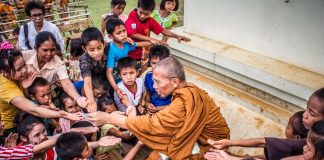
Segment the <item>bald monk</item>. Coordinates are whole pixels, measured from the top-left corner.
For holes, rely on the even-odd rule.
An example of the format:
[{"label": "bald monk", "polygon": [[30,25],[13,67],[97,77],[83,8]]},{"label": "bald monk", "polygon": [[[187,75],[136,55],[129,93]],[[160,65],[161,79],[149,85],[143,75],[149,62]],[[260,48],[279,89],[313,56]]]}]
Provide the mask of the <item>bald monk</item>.
[{"label": "bald monk", "polygon": [[[164,97],[172,94],[172,100],[169,106],[153,115],[146,115],[134,117],[128,117],[115,113],[110,114],[102,112],[96,112],[89,115],[89,120],[95,123],[99,126],[107,123],[122,127],[130,131],[142,142],[153,150],[148,159],[156,160],[160,158],[159,153],[163,154],[174,160],[189,159],[202,159],[205,152],[211,147],[206,140],[211,139],[229,139],[230,131],[225,120],[220,112],[220,108],[216,106],[213,100],[205,91],[194,85],[186,82],[185,73],[182,65],[175,57],[169,57],[159,62],[153,71],[153,76],[154,86],[159,96]],[[198,154],[193,154],[194,150],[195,143],[198,144]],[[134,110],[130,103],[126,101],[123,103]]]}]

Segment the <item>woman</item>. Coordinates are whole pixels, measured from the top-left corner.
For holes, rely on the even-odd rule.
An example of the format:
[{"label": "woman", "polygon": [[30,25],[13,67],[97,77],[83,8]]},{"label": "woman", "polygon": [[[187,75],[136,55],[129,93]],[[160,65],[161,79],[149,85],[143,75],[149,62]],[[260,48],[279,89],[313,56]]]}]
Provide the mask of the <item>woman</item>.
[{"label": "woman", "polygon": [[[87,106],[86,98],[79,95],[77,91],[70,80],[67,72],[65,64],[56,54],[59,49],[59,46],[53,34],[46,31],[38,33],[35,40],[35,47],[36,55],[34,52],[26,53],[24,56],[24,58],[28,67],[28,70],[35,72],[37,76],[42,77],[46,79],[50,82],[52,90],[53,90],[59,86],[61,86],[66,93],[76,101],[79,106],[83,108]],[[88,109],[89,112],[93,111]]]},{"label": "woman", "polygon": [[80,113],[76,114],[72,114],[61,111],[55,111],[47,109],[42,107],[38,107],[32,102],[24,97],[23,93],[21,90],[26,88],[31,85],[31,84],[35,75],[33,72],[27,73],[27,67],[20,51],[14,49],[12,45],[7,42],[5,42],[0,45],[0,106],[1,118],[4,123],[4,129],[5,127],[4,135],[2,138],[7,136],[10,132],[14,131],[13,127],[14,127],[13,121],[16,114],[20,109],[31,114],[38,117],[49,118],[66,118],[72,120],[80,120],[81,118]]}]

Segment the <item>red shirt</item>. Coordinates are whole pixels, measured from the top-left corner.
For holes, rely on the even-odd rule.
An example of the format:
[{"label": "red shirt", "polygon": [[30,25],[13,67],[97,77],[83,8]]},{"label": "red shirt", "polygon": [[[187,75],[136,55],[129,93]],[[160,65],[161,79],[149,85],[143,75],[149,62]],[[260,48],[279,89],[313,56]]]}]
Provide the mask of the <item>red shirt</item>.
[{"label": "red shirt", "polygon": [[1,145],[0,150],[0,159],[19,159],[28,158],[26,159],[33,157],[33,147],[35,147],[31,144],[24,146],[17,146],[13,148],[2,147]]},{"label": "red shirt", "polygon": [[[162,26],[151,17],[144,21],[140,21],[137,14],[137,9],[133,9],[135,10],[131,11],[125,23],[126,28],[128,36],[131,37],[132,35],[138,33],[148,37],[149,31],[151,31],[158,35],[164,30]],[[129,52],[128,56],[135,59],[141,59],[142,53],[142,49],[141,47],[137,47],[134,51],[130,52]],[[139,40],[134,39],[134,41],[138,41]]]},{"label": "red shirt", "polygon": [[[53,149],[52,147],[51,149],[47,150],[46,155],[46,160],[54,160],[55,154],[54,150]],[[23,146],[23,143],[25,142],[22,142],[17,145],[18,146]],[[20,158],[23,160],[27,160],[30,158]]]}]

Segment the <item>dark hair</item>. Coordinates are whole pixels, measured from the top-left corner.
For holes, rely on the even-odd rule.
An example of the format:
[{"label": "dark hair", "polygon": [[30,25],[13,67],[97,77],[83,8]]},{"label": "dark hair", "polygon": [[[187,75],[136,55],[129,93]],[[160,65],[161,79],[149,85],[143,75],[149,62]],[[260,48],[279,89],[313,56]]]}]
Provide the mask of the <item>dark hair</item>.
[{"label": "dark hair", "polygon": [[111,6],[122,5],[126,5],[126,1],[124,0],[111,0],[111,4],[110,2]]},{"label": "dark hair", "polygon": [[30,2],[29,0],[25,6],[25,11],[26,15],[30,17],[31,15],[30,11],[34,9],[38,9],[42,10],[43,16],[45,13],[45,8],[44,4],[40,1],[35,0],[31,0]]},{"label": "dark hair", "polygon": [[100,75],[96,75],[92,76],[92,85],[93,89],[97,89],[102,87],[104,89],[102,90],[108,91],[110,88],[110,86],[107,80],[106,76]]},{"label": "dark hair", "polygon": [[72,98],[71,99],[73,98],[69,96],[66,92],[62,92],[59,96],[60,109],[65,110],[64,100],[68,98]]},{"label": "dark hair", "polygon": [[149,59],[154,58],[159,58],[161,60],[166,58],[170,56],[170,51],[166,46],[162,45],[156,45],[152,47],[151,48],[149,52]]},{"label": "dark hair", "polygon": [[25,137],[27,137],[29,132],[35,125],[35,124],[39,124],[39,123],[44,125],[44,123],[42,119],[38,117],[32,115],[25,112],[17,112],[20,113],[16,115],[15,120],[14,120],[16,124],[17,124],[16,129],[19,135],[21,135]]},{"label": "dark hair", "polygon": [[117,65],[116,69],[117,69],[118,74],[120,74],[121,70],[124,68],[135,68],[136,70],[137,66],[137,61],[134,59],[129,57],[125,57],[120,59],[119,58]]},{"label": "dark hair", "polygon": [[307,137],[308,131],[305,127],[302,120],[303,118],[303,113],[306,111],[301,111],[294,113],[291,117],[291,123],[293,131],[294,136],[295,135],[299,135],[301,139],[303,139]]},{"label": "dark hair", "polygon": [[155,1],[156,0],[138,0],[138,4],[137,8],[143,8],[141,9],[146,10],[153,11],[155,8],[155,4],[156,6]]},{"label": "dark hair", "polygon": [[86,29],[82,32],[81,39],[81,43],[84,48],[89,42],[94,40],[95,41],[99,41],[103,43],[104,43],[104,39],[102,34],[97,28],[93,27],[90,27]]},{"label": "dark hair", "polygon": [[[94,125],[88,121],[80,121],[75,123],[70,127],[73,128],[88,127],[94,127]],[[84,134],[84,135],[89,143],[91,141],[92,133],[87,133],[89,134]]]},{"label": "dark hair", "polygon": [[32,84],[28,89],[28,93],[31,95],[35,95],[36,93],[36,88],[39,87],[47,86],[47,85],[49,86],[50,84],[47,80],[41,77],[36,77]]},{"label": "dark hair", "polygon": [[87,140],[85,136],[83,134],[74,132],[63,133],[58,139],[55,145],[55,150],[59,158],[60,158],[63,160],[72,160],[75,158],[81,158],[82,156],[82,152],[88,144],[87,145]]},{"label": "dark hair", "polygon": [[324,157],[324,125],[324,121],[322,120],[323,121],[318,121],[313,124],[310,130],[309,136],[310,140],[313,145],[315,149],[315,153],[313,159],[316,160],[322,160]]},{"label": "dark hair", "polygon": [[124,25],[125,27],[125,24],[121,19],[113,17],[111,18],[109,17],[106,23],[106,30],[108,34],[113,34],[114,31],[117,26]]},{"label": "dark hair", "polygon": [[323,114],[324,114],[324,87],[322,88],[321,88],[315,91],[311,96],[312,98],[314,96],[318,98],[321,103],[322,109],[321,107],[320,113]]},{"label": "dark hair", "polygon": [[105,112],[107,107],[105,106],[110,105],[114,105],[114,100],[110,98],[106,97],[99,99],[98,102],[98,110],[104,112]]},{"label": "dark hair", "polygon": [[82,48],[81,40],[80,38],[76,38],[71,40],[70,49],[70,54],[75,57],[80,56],[84,53],[84,52]]},{"label": "dark hair", "polygon": [[177,11],[179,8],[179,1],[177,0],[162,0],[160,4],[160,10],[165,10],[165,5],[167,1],[175,2],[176,4],[174,9],[173,10],[173,11]]},{"label": "dark hair", "polygon": [[57,50],[61,50],[60,46],[57,42],[55,37],[51,32],[45,31],[43,31],[41,32],[36,35],[35,42],[35,49],[38,49],[44,42],[52,40],[53,41],[55,45]]},{"label": "dark hair", "polygon": [[14,62],[20,57],[22,57],[22,55],[21,51],[14,49],[10,49],[8,50],[1,50],[0,53],[0,71],[4,71],[5,72],[9,75],[12,76],[12,72],[14,75],[15,71]]}]

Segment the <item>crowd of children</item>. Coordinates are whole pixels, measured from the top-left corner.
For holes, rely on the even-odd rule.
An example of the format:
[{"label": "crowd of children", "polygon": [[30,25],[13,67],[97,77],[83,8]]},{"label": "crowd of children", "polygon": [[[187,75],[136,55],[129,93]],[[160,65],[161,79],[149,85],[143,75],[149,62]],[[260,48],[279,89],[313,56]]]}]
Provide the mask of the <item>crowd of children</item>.
[{"label": "crowd of children", "polygon": [[[111,12],[102,16],[101,30],[94,27],[87,28],[82,33],[81,38],[71,40],[70,49],[70,55],[63,61],[57,59],[59,65],[65,64],[69,72],[69,79],[73,84],[73,88],[77,93],[75,97],[71,96],[71,91],[62,89],[63,85],[61,81],[60,92],[54,95],[52,86],[54,77],[50,80],[42,76],[38,77],[29,70],[30,65],[25,63],[22,53],[6,42],[1,42],[0,51],[0,116],[0,134],[1,140],[0,159],[26,159],[31,157],[38,159],[55,160],[94,159],[98,160],[109,159],[144,159],[149,155],[140,151],[144,144],[128,131],[108,123],[99,128],[87,120],[88,113],[98,111],[114,114],[124,114],[128,116],[153,115],[163,109],[171,103],[172,95],[161,97],[155,90],[152,71],[150,69],[142,79],[141,75],[146,69],[145,61],[148,56],[148,66],[154,69],[158,62],[170,56],[170,50],[165,46],[168,37],[187,42],[191,40],[186,37],[175,34],[169,30],[178,22],[178,18],[173,12],[179,9],[179,0],[162,0],[158,10],[155,10],[156,5],[154,0],[138,0],[138,5],[127,17],[123,12],[126,5],[126,0],[111,0]],[[281,139],[270,137],[239,140],[209,140],[212,149],[203,156],[207,159],[268,159],[272,160],[283,159],[324,159],[324,87],[315,92],[309,99],[306,110],[295,113],[289,120],[286,130],[286,139]],[[47,53],[56,52],[55,48],[63,48],[56,43],[48,43],[56,40],[50,32],[40,32],[35,38],[35,49],[42,51],[44,59],[49,59]],[[244,157],[235,157],[222,150],[234,146],[249,147],[262,147],[265,151],[263,155]],[[157,34],[163,34],[163,39],[159,40],[151,37],[150,32]],[[82,102],[88,107],[80,106],[79,98],[87,98]],[[40,66],[35,66],[40,68],[39,72],[43,71]],[[146,151],[151,149],[145,147]],[[54,66],[45,66],[50,68]]]}]

